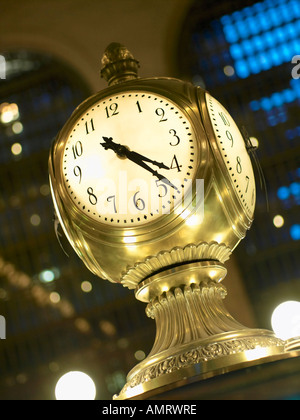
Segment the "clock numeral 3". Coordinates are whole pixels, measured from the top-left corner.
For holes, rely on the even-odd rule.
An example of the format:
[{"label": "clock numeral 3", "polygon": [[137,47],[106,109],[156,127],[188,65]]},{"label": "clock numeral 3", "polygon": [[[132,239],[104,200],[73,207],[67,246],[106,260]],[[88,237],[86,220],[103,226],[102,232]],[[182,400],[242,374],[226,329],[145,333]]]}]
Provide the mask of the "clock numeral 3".
[{"label": "clock numeral 3", "polygon": [[180,141],[180,139],[175,130],[174,129],[170,129],[169,132],[171,134],[176,138],[175,143],[170,142],[168,143],[172,146],[176,146],[179,145]]}]

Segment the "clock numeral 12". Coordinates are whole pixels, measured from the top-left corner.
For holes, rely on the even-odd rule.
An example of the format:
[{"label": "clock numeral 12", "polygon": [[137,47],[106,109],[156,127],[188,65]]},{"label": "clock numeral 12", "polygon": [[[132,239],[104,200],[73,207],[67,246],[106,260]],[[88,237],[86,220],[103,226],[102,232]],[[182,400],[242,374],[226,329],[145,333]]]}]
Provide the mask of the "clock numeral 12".
[{"label": "clock numeral 12", "polygon": [[118,107],[118,104],[117,103],[113,103],[108,107],[107,105],[105,108],[107,118],[111,118],[109,117],[114,116],[120,113],[117,111]]}]

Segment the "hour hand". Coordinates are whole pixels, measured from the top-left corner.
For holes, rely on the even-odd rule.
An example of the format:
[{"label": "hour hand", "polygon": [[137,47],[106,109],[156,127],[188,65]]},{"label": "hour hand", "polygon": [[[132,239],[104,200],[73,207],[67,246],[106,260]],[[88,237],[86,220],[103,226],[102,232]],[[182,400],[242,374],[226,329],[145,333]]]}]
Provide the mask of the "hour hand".
[{"label": "hour hand", "polygon": [[112,137],[102,137],[105,142],[104,143],[100,143],[104,148],[106,150],[111,149],[115,151],[117,144],[113,142],[113,141]]}]

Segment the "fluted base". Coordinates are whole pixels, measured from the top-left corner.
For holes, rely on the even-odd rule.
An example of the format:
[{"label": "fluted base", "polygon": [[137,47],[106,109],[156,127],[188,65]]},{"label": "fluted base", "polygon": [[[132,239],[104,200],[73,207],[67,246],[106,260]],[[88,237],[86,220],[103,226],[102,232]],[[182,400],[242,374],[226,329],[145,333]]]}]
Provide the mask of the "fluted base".
[{"label": "fluted base", "polygon": [[212,376],[252,364],[285,357],[285,342],[276,337],[272,331],[246,328],[231,316],[223,304],[224,299],[227,293],[225,287],[219,283],[226,276],[226,269],[217,262],[205,261],[186,264],[170,269],[151,277],[139,285],[136,291],[136,298],[143,301],[149,302],[146,309],[147,315],[156,321],[156,335],[155,342],[151,351],[147,358],[140,363],[129,372],[126,384],[119,395],[113,399],[145,398],[161,389]]}]

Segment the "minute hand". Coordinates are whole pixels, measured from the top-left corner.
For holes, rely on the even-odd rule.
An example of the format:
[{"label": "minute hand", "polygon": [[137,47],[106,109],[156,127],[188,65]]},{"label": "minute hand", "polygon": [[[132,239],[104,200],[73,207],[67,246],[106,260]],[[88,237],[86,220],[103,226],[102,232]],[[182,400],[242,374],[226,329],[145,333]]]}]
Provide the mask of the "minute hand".
[{"label": "minute hand", "polygon": [[[135,163],[140,166],[147,170],[155,176],[164,183],[177,190],[177,187],[169,181],[166,177],[154,170],[145,163],[144,164],[144,160],[151,162],[152,164],[156,164],[150,159],[146,158],[143,156],[135,152],[134,152],[127,149],[124,153],[127,158]],[[162,164],[161,164],[163,168],[169,169],[169,168]]]},{"label": "minute hand", "polygon": [[171,169],[161,162],[158,162],[142,155],[136,152],[128,150],[126,150],[125,154],[127,158],[132,160],[136,163],[140,162],[141,161],[145,161],[157,166],[162,169],[169,169],[167,170]]}]

